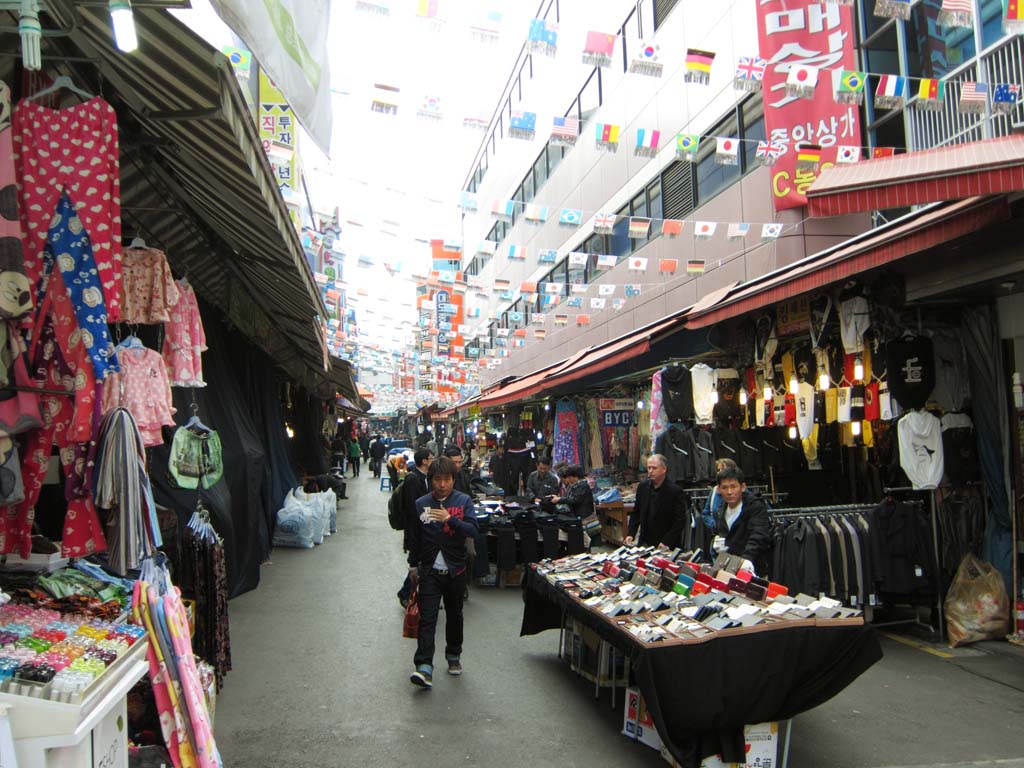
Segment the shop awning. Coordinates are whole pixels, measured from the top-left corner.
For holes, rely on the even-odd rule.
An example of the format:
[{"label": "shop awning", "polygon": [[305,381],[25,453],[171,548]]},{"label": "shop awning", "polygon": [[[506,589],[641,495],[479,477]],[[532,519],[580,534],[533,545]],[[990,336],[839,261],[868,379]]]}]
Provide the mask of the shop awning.
[{"label": "shop awning", "polygon": [[732,288],[715,303],[692,308],[686,319],[687,328],[705,327],[792,298],[966,235],[1007,217],[1009,210],[1005,197],[985,198],[974,197],[967,200],[935,205],[910,214],[835,247],[749,282]]},{"label": "shop awning", "polygon": [[312,393],[327,399],[332,399],[335,395],[345,399],[350,410],[365,413],[371,408],[370,403],[360,394],[354,379],[351,365],[348,361],[332,358],[327,380],[320,388]]},{"label": "shop awning", "polygon": [[[318,318],[326,315],[319,292],[258,137],[253,114],[226,57],[161,8],[139,6],[133,9],[140,50],[128,55],[114,49],[107,6],[79,4],[76,9],[79,23],[70,40],[99,67],[104,94],[114,105],[120,117],[122,213],[125,235],[141,234],[149,244],[166,250],[173,269],[186,275],[202,298],[223,309],[242,332],[259,344],[291,378],[313,389],[330,384],[327,357]],[[82,67],[83,76],[89,76],[92,67]]]},{"label": "shop awning", "polygon": [[807,194],[811,216],[835,216],[875,210],[882,210],[1024,190],[1024,135],[1012,135],[983,141],[954,145],[846,165],[838,165],[824,169]]}]

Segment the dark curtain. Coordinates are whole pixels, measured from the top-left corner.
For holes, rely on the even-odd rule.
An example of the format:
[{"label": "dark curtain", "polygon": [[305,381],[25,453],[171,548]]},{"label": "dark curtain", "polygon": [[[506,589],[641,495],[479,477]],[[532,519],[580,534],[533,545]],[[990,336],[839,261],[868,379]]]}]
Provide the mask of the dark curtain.
[{"label": "dark curtain", "polygon": [[328,446],[322,434],[322,429],[325,416],[324,401],[313,397],[305,389],[295,388],[292,395],[291,423],[295,436],[290,445],[294,465],[303,468],[309,475],[325,474],[330,467]]},{"label": "dark curtain", "polygon": [[963,339],[967,355],[973,406],[972,410],[979,460],[989,499],[989,504],[983,551],[983,557],[1002,573],[1008,592],[1012,596],[1012,540],[1009,501],[1006,488],[1005,461],[1008,434],[1009,414],[1005,393],[1006,381],[1001,354],[998,328],[995,314],[990,306],[979,306],[965,310],[962,323]]}]

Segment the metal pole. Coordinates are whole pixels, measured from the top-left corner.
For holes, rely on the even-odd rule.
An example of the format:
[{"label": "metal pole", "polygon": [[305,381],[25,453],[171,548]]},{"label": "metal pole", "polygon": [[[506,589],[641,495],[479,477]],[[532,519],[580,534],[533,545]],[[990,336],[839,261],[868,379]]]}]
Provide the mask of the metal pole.
[{"label": "metal pole", "polygon": [[936,572],[935,576],[937,596],[936,594],[938,617],[938,622],[937,633],[940,643],[943,638],[943,627],[944,621],[941,571],[939,549],[936,504],[936,492],[934,489],[930,495],[930,512]]}]

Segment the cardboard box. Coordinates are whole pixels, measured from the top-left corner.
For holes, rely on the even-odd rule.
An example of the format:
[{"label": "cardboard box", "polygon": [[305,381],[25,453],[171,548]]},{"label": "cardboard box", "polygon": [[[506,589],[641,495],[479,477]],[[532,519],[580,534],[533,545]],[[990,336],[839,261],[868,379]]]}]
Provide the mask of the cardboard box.
[{"label": "cardboard box", "polygon": [[626,689],[626,703],[624,715],[623,735],[640,742],[656,750],[663,750],[663,743],[659,736],[638,688],[632,687]]},{"label": "cardboard box", "polygon": [[524,571],[522,565],[517,565],[515,568],[508,570],[498,572],[498,583],[500,588],[508,588],[513,587],[517,588],[521,586]]},{"label": "cardboard box", "polygon": [[[780,723],[775,722],[745,726],[744,732],[746,747],[746,762],[742,764],[736,763],[723,763],[719,756],[707,757],[701,764],[701,768],[766,768],[780,765],[780,758],[778,754]],[[673,768],[682,768],[663,745],[660,749],[663,759]]]}]

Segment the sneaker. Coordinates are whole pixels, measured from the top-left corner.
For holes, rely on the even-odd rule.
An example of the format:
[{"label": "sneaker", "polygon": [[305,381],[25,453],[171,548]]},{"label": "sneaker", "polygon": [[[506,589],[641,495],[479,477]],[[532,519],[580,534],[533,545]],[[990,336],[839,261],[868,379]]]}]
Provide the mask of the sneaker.
[{"label": "sneaker", "polygon": [[432,689],[432,666],[424,664],[417,667],[416,671],[410,677],[410,682],[420,687],[427,689]]},{"label": "sneaker", "polygon": [[454,676],[459,676],[464,672],[459,658],[451,658],[447,660],[448,664],[448,674]]}]

